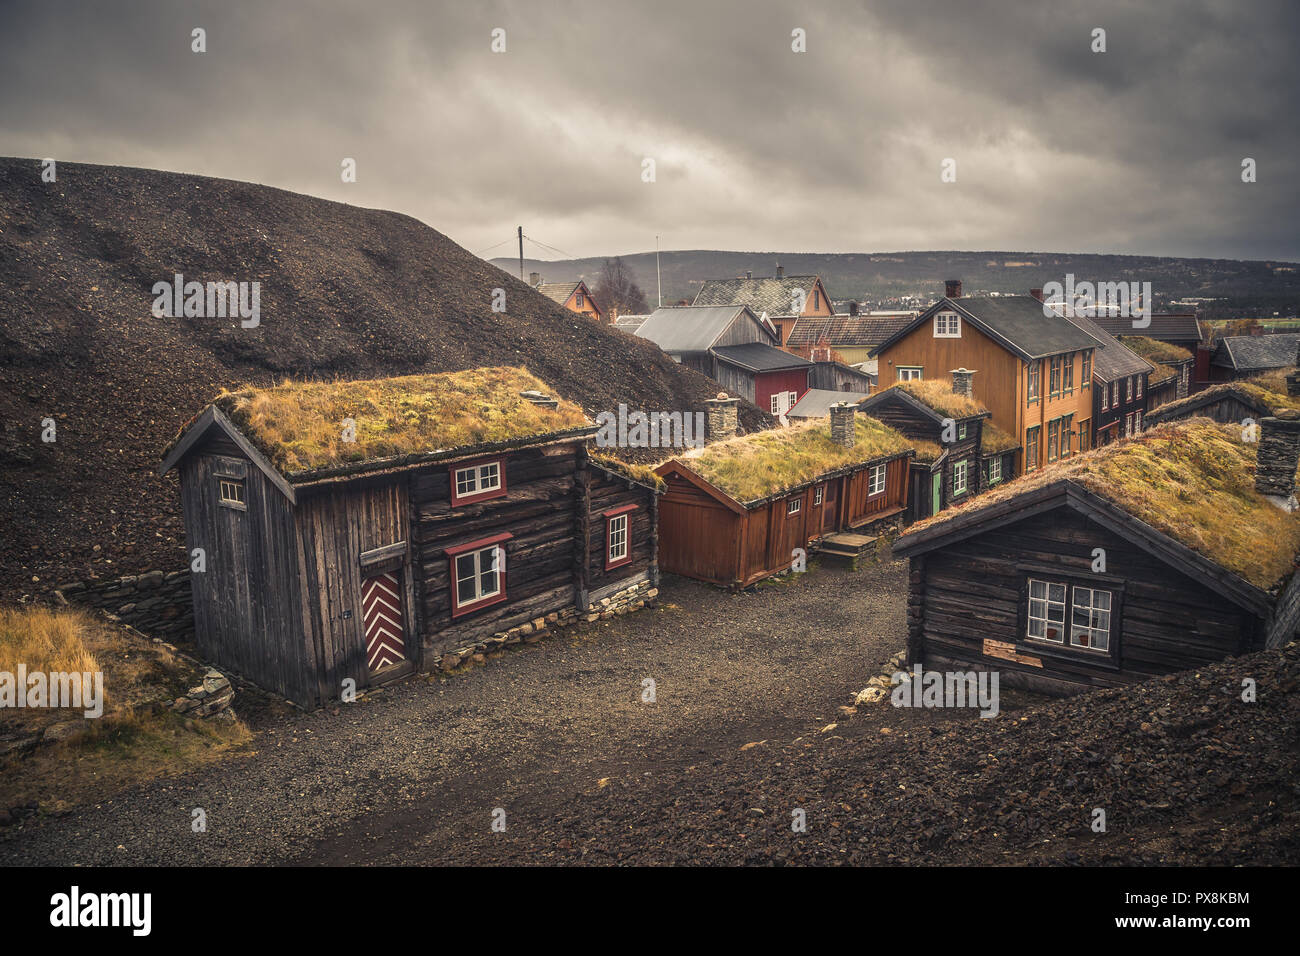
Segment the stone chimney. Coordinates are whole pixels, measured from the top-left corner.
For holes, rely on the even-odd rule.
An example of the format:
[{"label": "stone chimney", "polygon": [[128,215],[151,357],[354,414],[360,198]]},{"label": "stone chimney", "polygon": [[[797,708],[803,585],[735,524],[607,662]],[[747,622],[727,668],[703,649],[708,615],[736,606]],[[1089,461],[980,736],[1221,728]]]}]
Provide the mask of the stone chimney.
[{"label": "stone chimney", "polygon": [[531,287],[536,287],[540,284],[541,278],[539,273],[534,271],[535,272],[530,272],[529,283]]},{"label": "stone chimney", "polygon": [[851,301],[849,305],[849,316],[858,316],[860,313],[860,307],[859,303],[855,301]]},{"label": "stone chimney", "polygon": [[541,408],[554,409],[558,408],[558,400],[536,390],[529,390],[520,392],[520,396],[532,404]]},{"label": "stone chimney", "polygon": [[784,267],[777,263],[776,266],[776,279],[784,279]]},{"label": "stone chimney", "polygon": [[746,270],[745,275],[745,279],[752,279],[752,270]]},{"label": "stone chimney", "polygon": [[1044,292],[1042,288],[1033,288],[1029,291],[1031,296],[1041,302],[1044,301]]},{"label": "stone chimney", "polygon": [[1293,397],[1300,396],[1300,348],[1297,349],[1296,368],[1286,375],[1287,391],[1288,395]]},{"label": "stone chimney", "polygon": [[1284,409],[1277,412],[1275,416],[1261,419],[1257,455],[1255,489],[1288,512],[1296,509],[1295,486],[1295,474],[1300,458],[1300,412]]},{"label": "stone chimney", "polygon": [[962,284],[961,280],[954,280],[950,279],[945,281],[945,296],[950,299],[954,298],[958,298],[962,296]]},{"label": "stone chimney", "polygon": [[737,434],[739,398],[730,398],[725,392],[719,392],[717,398],[706,401],[706,425],[708,442],[722,441],[733,437]]},{"label": "stone chimney", "polygon": [[850,449],[856,442],[855,421],[856,405],[848,402],[838,402],[830,405],[829,409],[830,417],[830,432],[832,441]]},{"label": "stone chimney", "polygon": [[952,389],[954,393],[973,399],[973,376],[977,370],[970,370],[963,367],[951,371],[952,379]]}]

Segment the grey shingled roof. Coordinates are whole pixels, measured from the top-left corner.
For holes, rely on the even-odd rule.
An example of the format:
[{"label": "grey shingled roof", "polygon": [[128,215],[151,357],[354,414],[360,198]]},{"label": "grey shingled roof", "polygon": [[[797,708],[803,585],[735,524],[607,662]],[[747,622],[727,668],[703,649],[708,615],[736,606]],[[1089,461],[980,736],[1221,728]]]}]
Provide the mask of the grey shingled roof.
[{"label": "grey shingled roof", "polygon": [[788,347],[814,347],[824,339],[830,348],[870,347],[878,345],[897,332],[908,326],[915,317],[905,316],[836,315],[829,317],[802,317],[795,322],[787,342]]},{"label": "grey shingled roof", "polygon": [[1137,374],[1154,372],[1155,366],[1124,345],[1088,316],[1066,316],[1066,320],[1078,327],[1095,339],[1097,346],[1094,352],[1093,365],[1094,376],[1104,383],[1109,383]]},{"label": "grey shingled roof", "polygon": [[1254,336],[1229,336],[1223,338],[1211,361],[1212,365],[1232,368],[1236,370],[1263,370],[1296,366],[1297,350],[1300,345],[1300,333],[1279,333]]},{"label": "grey shingled roof", "polygon": [[801,289],[807,299],[811,300],[813,286],[819,277],[814,275],[761,278],[710,279],[704,281],[693,302],[694,306],[712,306],[738,304],[748,305],[756,314],[767,313],[771,316],[792,315],[792,301],[794,292]]},{"label": "grey shingled roof", "polygon": [[713,307],[663,307],[655,310],[634,333],[639,337],[652,341],[664,351],[670,353],[708,352],[721,334],[738,314],[746,310],[746,306],[726,305]]},{"label": "grey shingled roof", "polygon": [[650,316],[647,314],[627,315],[619,315],[614,322],[615,327],[630,333],[635,333],[646,320]]},{"label": "grey shingled roof", "polygon": [[787,413],[787,417],[798,418],[817,418],[830,416],[829,406],[837,402],[846,402],[854,404],[866,398],[866,393],[837,391],[828,389],[809,389]]},{"label": "grey shingled roof", "polygon": [[738,345],[722,346],[712,349],[713,353],[722,360],[749,370],[758,372],[797,368],[809,368],[813,365],[811,361],[778,348],[761,343],[747,343]]},{"label": "grey shingled roof", "polygon": [[1134,318],[1115,316],[1098,316],[1093,319],[1099,326],[1112,335],[1137,335],[1168,342],[1184,342],[1201,341],[1202,336],[1195,313],[1152,313],[1149,325],[1141,328],[1134,328]]},{"label": "grey shingled roof", "polygon": [[576,282],[548,283],[542,283],[535,287],[537,291],[563,306],[582,282]]},{"label": "grey shingled roof", "polygon": [[1094,347],[1096,343],[1092,337],[1053,311],[1045,310],[1042,302],[1031,296],[1016,296],[943,298],[871,352],[876,356],[888,345],[919,326],[932,321],[934,313],[942,309],[955,310],[991,338],[1026,360],[1030,360]]}]

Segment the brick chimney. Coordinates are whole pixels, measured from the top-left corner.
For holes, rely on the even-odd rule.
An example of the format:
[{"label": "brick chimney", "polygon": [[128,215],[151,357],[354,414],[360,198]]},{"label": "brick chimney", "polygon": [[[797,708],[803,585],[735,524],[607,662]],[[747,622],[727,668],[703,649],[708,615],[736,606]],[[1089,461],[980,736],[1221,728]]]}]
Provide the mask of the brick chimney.
[{"label": "brick chimney", "polygon": [[739,398],[729,398],[725,392],[719,392],[717,398],[705,401],[707,437],[710,442],[722,441],[733,437],[737,434]]},{"label": "brick chimney", "polygon": [[1278,411],[1274,417],[1266,417],[1260,420],[1260,437],[1258,442],[1255,485],[1256,490],[1287,511],[1296,510],[1295,475],[1300,458],[1300,412],[1286,409]]},{"label": "brick chimney", "polygon": [[963,367],[955,370],[951,370],[952,380],[952,389],[954,393],[968,397],[973,399],[973,376],[977,370],[970,370]]},{"label": "brick chimney", "polygon": [[536,288],[540,283],[541,278],[539,273],[534,271],[535,272],[530,272],[529,285]]},{"label": "brick chimney", "polygon": [[1289,396],[1300,396],[1300,348],[1297,349],[1296,368],[1286,375],[1287,391]]},{"label": "brick chimney", "polygon": [[1033,288],[1029,290],[1031,296],[1041,302],[1044,301],[1044,292],[1042,288]]},{"label": "brick chimney", "polygon": [[830,417],[830,432],[832,441],[850,449],[856,442],[855,421],[856,405],[848,402],[838,402],[830,405],[829,409]]},{"label": "brick chimney", "polygon": [[860,313],[860,307],[859,303],[855,301],[851,301],[849,305],[849,316],[858,316]]},{"label": "brick chimney", "polygon": [[784,267],[777,263],[776,266],[776,279],[783,279],[785,274],[784,271]]},{"label": "brick chimney", "polygon": [[945,281],[945,296],[950,299],[954,298],[958,298],[962,296],[962,284],[961,280],[954,280],[950,279]]}]

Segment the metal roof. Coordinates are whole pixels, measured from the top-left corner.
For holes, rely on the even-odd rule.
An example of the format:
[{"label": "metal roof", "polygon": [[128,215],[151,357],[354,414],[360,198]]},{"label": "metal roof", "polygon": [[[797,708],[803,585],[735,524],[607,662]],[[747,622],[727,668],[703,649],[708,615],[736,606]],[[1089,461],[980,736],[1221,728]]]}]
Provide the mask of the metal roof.
[{"label": "metal roof", "polygon": [[759,328],[763,328],[754,313],[741,304],[709,307],[688,306],[684,307],[662,307],[653,311],[634,333],[638,336],[652,341],[664,351],[670,353],[708,352],[739,313],[746,312]]},{"label": "metal roof", "polygon": [[830,405],[840,402],[856,404],[867,397],[866,393],[837,391],[828,389],[809,389],[787,413],[787,417],[798,418],[816,418],[829,416]]},{"label": "metal roof", "polygon": [[1095,339],[1097,344],[1093,359],[1093,373],[1102,382],[1109,383],[1134,375],[1155,371],[1155,366],[1124,345],[1090,318],[1074,315],[1065,318]]},{"label": "metal roof", "polygon": [[752,371],[759,372],[812,367],[813,362],[770,345],[759,343],[747,343],[745,344],[717,347],[711,350],[719,359]]}]

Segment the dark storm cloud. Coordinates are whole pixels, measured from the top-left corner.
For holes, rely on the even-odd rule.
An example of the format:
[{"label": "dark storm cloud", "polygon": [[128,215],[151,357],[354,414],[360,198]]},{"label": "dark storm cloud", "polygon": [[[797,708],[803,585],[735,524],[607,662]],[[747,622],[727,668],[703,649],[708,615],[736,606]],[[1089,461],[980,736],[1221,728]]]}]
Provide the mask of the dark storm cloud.
[{"label": "dark storm cloud", "polygon": [[[1299,259],[1300,137],[1293,116],[1300,79],[1291,46],[1300,26],[1296,5],[1210,0],[1182,3],[987,3],[896,0],[864,4],[555,2],[455,4],[423,3],[41,3],[0,5],[0,153],[183,170],[259,182],[417,216],[476,252],[510,236],[518,222],[538,238],[575,255],[645,250],[659,233],[665,247],[835,251],[939,248],[1090,251]],[[1259,183],[1241,184],[1239,163],[1248,155],[1259,161]],[[358,160],[359,182],[341,184],[338,165],[345,156]],[[190,30],[207,29],[208,53],[190,53]],[[490,31],[506,29],[507,53],[490,52]],[[940,162],[957,160],[958,182],[940,182]],[[1091,53],[1091,31],[1107,30],[1107,53]],[[806,30],[808,53],[791,52],[792,29]],[[657,182],[641,182],[642,158],[657,161]]]}]

